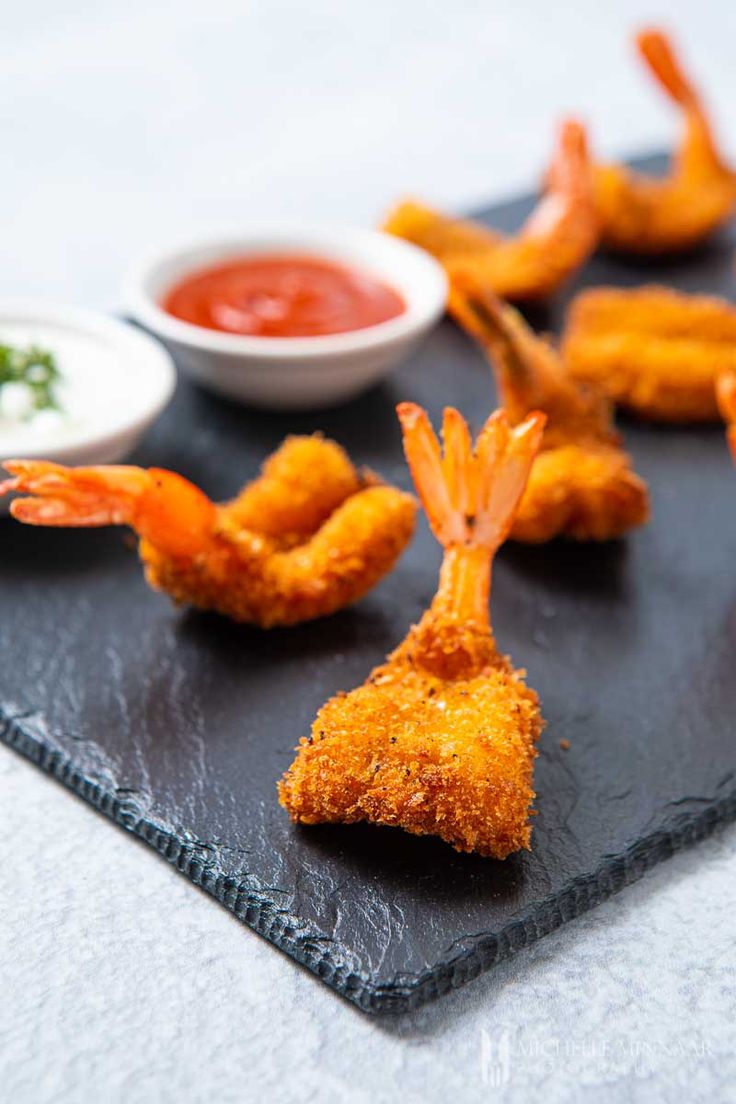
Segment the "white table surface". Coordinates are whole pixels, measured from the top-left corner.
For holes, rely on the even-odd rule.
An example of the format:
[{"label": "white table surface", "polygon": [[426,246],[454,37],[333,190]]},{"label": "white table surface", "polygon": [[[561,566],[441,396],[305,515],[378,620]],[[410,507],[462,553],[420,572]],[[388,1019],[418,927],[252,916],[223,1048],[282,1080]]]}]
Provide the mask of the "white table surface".
[{"label": "white table surface", "polygon": [[[117,306],[120,274],[132,255],[162,240],[200,235],[250,219],[299,217],[372,222],[397,194],[412,192],[461,208],[532,185],[546,157],[554,121],[571,108],[589,120],[602,153],[642,150],[669,140],[675,120],[634,63],[626,32],[644,19],[665,19],[679,31],[695,69],[708,84],[724,137],[736,158],[735,8],[728,2],[534,2],[350,2],[101,0],[27,0],[3,12],[0,106],[2,221],[0,295],[29,295],[104,307]],[[15,1104],[78,1101],[357,1101],[512,1100],[561,1100],[716,1101],[736,1098],[734,919],[736,912],[736,834],[731,829],[656,869],[642,882],[447,999],[396,1022],[366,1019],[234,919],[145,848],[7,750],[0,751],[0,811],[7,857],[0,896],[0,1098]]]}]

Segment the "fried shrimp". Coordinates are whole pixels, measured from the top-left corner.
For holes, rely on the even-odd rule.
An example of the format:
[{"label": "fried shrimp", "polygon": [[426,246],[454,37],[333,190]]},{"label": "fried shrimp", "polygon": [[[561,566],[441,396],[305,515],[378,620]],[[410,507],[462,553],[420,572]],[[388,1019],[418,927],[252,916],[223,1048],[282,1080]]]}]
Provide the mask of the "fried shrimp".
[{"label": "fried shrimp", "polygon": [[580,540],[608,541],[649,520],[648,490],[643,480],[636,474],[612,424],[610,403],[599,390],[571,381],[560,356],[548,339],[536,336],[515,310],[486,292],[476,290],[468,281],[454,289],[449,308],[459,323],[477,339],[493,366],[501,399],[513,425],[519,423],[535,408],[548,415],[540,452],[535,461],[511,531],[511,539],[538,544],[559,536]]},{"label": "fried shrimp", "polygon": [[533,799],[532,770],[542,721],[536,694],[525,685],[523,673],[498,651],[488,618],[492,559],[508,533],[542,434],[544,415],[536,413],[512,430],[504,410],[491,415],[473,448],[468,428],[458,411],[447,409],[443,420],[444,457],[424,410],[409,402],[398,406],[408,462],[433,532],[445,550],[438,590],[430,608],[383,665],[375,669],[361,688],[333,697],[319,712],[308,737],[302,738],[295,760],[279,784],[279,799],[294,821],[305,824],[365,821],[402,828],[411,833],[437,835],[458,849],[501,859],[530,844],[529,809]]},{"label": "fried shrimp", "polygon": [[684,113],[684,136],[668,176],[663,179],[647,176],[618,165],[604,165],[597,168],[595,174],[595,192],[603,242],[612,248],[642,254],[662,254],[683,250],[698,244],[729,218],[736,206],[736,173],[724,160],[718,149],[700,96],[683,71],[668,36],[660,30],[648,29],[637,35],[636,43],[640,53],[653,75],[669,97]]},{"label": "fried shrimp", "polygon": [[714,385],[720,373],[736,368],[736,307],[717,297],[685,294],[669,288],[651,285],[632,289],[602,287],[583,292],[572,302],[561,347],[568,371],[579,381],[593,382],[606,391],[613,401],[645,418],[655,421],[686,423],[719,419]]},{"label": "fried shrimp", "polygon": [[547,192],[516,237],[506,237],[477,223],[451,218],[414,202],[404,202],[391,213],[384,226],[385,230],[414,243],[434,255],[445,267],[451,280],[457,271],[470,271],[483,286],[504,298],[515,300],[543,299],[553,294],[588,258],[598,242],[598,223],[593,192],[592,173],[585,132],[580,123],[568,119],[561,127],[557,150],[547,176]]},{"label": "fried shrimp", "polygon": [[717,395],[720,413],[727,425],[727,439],[733,458],[736,463],[736,370],[732,370],[721,375],[717,382]]},{"label": "fried shrimp", "polygon": [[264,464],[261,475],[230,502],[217,505],[189,481],[171,471],[123,466],[69,468],[43,461],[11,460],[3,464],[15,477],[0,485],[0,493],[19,492],[35,496],[11,501],[12,516],[29,524],[51,526],[130,525],[140,537],[139,550],[150,586],[168,593],[176,601],[219,612],[233,619],[267,627],[292,624],[329,614],[361,598],[391,569],[412,535],[417,507],[412,496],[380,483],[374,475],[358,473],[343,450],[335,443],[317,436],[289,438]]}]

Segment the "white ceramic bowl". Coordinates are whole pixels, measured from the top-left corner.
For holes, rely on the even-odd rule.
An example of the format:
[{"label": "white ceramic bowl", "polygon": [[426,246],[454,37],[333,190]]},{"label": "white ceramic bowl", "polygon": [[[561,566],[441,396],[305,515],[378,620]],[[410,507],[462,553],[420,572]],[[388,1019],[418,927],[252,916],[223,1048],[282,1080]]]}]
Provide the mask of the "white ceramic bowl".
[{"label": "white ceramic bowl", "polygon": [[[66,407],[63,418],[56,418],[44,427],[0,418],[0,458],[46,459],[70,465],[117,462],[129,455],[144,432],[166,406],[174,390],[176,375],[171,357],[159,343],[125,323],[94,312],[66,306],[52,306],[31,301],[9,300],[0,302],[0,342],[23,347],[33,343],[54,353],[69,390],[61,395]],[[7,497],[0,500],[0,514],[7,510]]]},{"label": "white ceramic bowl", "polygon": [[[129,274],[124,290],[126,307],[133,317],[165,342],[181,368],[204,386],[241,402],[272,409],[303,409],[325,407],[347,400],[376,382],[407,356],[442,315],[447,299],[447,281],[442,267],[427,253],[393,236],[376,231],[348,228],[313,228],[306,226],[252,227],[223,240],[191,245],[159,252],[138,264]],[[370,327],[336,335],[284,338],[233,335],[184,322],[168,314],[159,304],[167,291],[185,275],[229,259],[253,254],[313,254],[368,272],[395,288],[403,296],[407,309],[398,317]]]}]

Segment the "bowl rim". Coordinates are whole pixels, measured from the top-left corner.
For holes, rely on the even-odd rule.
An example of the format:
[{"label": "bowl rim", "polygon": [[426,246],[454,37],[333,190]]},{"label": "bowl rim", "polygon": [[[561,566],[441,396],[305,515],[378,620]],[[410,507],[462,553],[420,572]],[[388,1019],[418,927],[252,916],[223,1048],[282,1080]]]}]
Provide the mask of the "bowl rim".
[{"label": "bowl rim", "polygon": [[[222,353],[246,359],[309,361],[336,358],[408,339],[435,323],[445,310],[449,287],[447,276],[439,262],[424,250],[384,231],[344,225],[299,223],[264,223],[258,222],[232,231],[180,242],[149,252],[129,267],[123,285],[124,308],[135,320],[165,340],[202,351]],[[293,252],[300,249],[360,267],[360,247],[392,251],[422,272],[430,291],[412,298],[416,285],[402,275],[395,282],[395,287],[407,301],[407,309],[393,319],[360,329],[338,334],[294,337],[248,336],[214,330],[178,319],[164,310],[147,286],[158,270],[198,253],[209,253],[209,261],[182,263],[180,276],[241,253]],[[336,245],[355,248],[355,261],[337,255]]]},{"label": "bowl rim", "polygon": [[[52,457],[61,460],[80,452],[103,451],[118,438],[129,433],[142,432],[163,410],[172,398],[176,385],[176,369],[171,355],[158,340],[126,321],[92,309],[28,298],[0,298],[0,325],[7,315],[22,322],[25,316],[30,320],[66,326],[79,332],[106,338],[123,352],[145,360],[150,384],[147,400],[132,408],[121,406],[115,418],[102,429],[93,423],[57,443],[41,441],[21,450],[13,448],[14,457],[31,459]],[[0,456],[0,464],[11,456],[3,452]]]}]

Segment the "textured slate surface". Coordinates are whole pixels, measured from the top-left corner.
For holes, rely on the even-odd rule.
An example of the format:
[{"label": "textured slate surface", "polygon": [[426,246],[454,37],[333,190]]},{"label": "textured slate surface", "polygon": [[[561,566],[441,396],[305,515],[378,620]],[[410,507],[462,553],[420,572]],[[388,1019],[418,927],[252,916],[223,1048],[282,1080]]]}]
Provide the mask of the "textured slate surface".
[{"label": "textured slate surface", "polygon": [[[423,526],[395,573],[359,606],[320,623],[264,634],[208,615],[178,611],[147,589],[125,533],[33,531],[0,519],[0,734],[9,743],[152,846],[249,924],[366,1011],[403,1011],[456,986],[639,876],[647,867],[736,814],[736,754],[733,737],[736,576],[733,567],[736,484],[719,429],[661,429],[625,424],[628,443],[654,494],[654,521],[626,542],[600,547],[504,548],[495,571],[493,611],[497,636],[539,689],[548,723],[536,772],[538,794],[533,853],[498,863],[456,854],[439,842],[366,827],[294,829],[276,803],[274,785],[319,705],[335,690],[351,688],[399,640],[433,594],[440,554]],[[240,411],[182,382],[173,405],[134,459],[179,469],[217,497],[230,495],[286,433],[321,428],[391,480],[407,485],[393,406],[400,398],[418,399],[437,418],[444,402],[457,404],[477,426],[493,401],[488,369],[464,337],[447,323],[396,377],[341,411],[285,417]],[[635,265],[600,256],[585,270],[584,283],[662,280],[685,288],[733,293],[733,237],[673,265]],[[514,227],[530,204],[525,200],[489,212],[493,224]],[[554,328],[563,304],[534,321]]]}]

